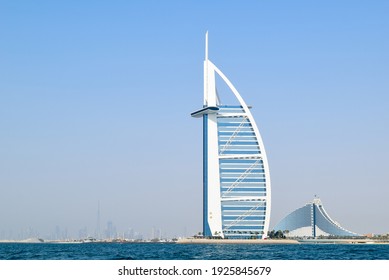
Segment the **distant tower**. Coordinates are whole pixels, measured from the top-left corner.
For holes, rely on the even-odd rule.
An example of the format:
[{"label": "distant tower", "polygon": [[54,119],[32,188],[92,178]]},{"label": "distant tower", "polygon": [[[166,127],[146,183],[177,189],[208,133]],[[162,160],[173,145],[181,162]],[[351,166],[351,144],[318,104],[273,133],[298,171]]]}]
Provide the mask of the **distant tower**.
[{"label": "distant tower", "polygon": [[156,233],[155,234],[156,230],[154,226],[151,230],[151,238],[149,239],[155,239]]},{"label": "distant tower", "polygon": [[100,239],[101,238],[100,227],[100,201],[98,201],[97,214],[96,230],[96,239]]},{"label": "distant tower", "polygon": [[[202,118],[203,123],[203,236],[218,236],[224,238],[234,238],[238,239],[253,238],[262,239],[266,237],[269,226],[271,203],[271,192],[269,168],[264,146],[260,134],[249,107],[236,89],[228,79],[208,58],[208,32],[206,38],[204,69],[204,103],[201,109],[191,114],[194,118]],[[220,77],[228,87],[236,98],[235,104],[225,105],[221,103],[216,87],[216,74]]]}]

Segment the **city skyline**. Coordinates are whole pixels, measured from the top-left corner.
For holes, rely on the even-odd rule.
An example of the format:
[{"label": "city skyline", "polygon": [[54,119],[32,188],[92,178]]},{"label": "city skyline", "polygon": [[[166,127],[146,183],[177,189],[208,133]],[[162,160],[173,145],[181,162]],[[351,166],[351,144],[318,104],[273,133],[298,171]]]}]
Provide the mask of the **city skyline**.
[{"label": "city skyline", "polygon": [[[98,240],[111,240],[116,239],[139,240],[146,240],[184,237],[185,227],[181,233],[173,236],[166,235],[163,229],[151,225],[147,232],[141,232],[129,225],[117,227],[117,224],[110,220],[105,220],[102,227],[101,225],[101,221],[94,227],[89,227],[85,225],[77,229],[69,230],[67,225],[53,225],[51,229],[45,232],[41,232],[32,226],[27,226],[14,229],[0,229],[0,240],[25,240],[33,238],[39,238],[45,240],[80,240],[92,238]],[[98,202],[98,208],[96,218],[100,221],[100,202]]]},{"label": "city skyline", "polygon": [[96,204],[101,201],[101,227],[110,219],[121,231],[130,226],[145,235],[150,233],[152,227],[160,228],[169,236],[202,232],[202,156],[201,124],[187,115],[196,108],[203,89],[203,36],[207,30],[212,34],[211,59],[233,82],[250,106],[266,146],[272,182],[272,210],[269,228],[274,227],[285,215],[317,194],[343,226],[359,233],[389,233],[384,206],[389,195],[388,181],[389,103],[389,37],[389,3],[385,1],[328,1],[317,3],[306,1],[247,1],[243,2],[121,1],[115,3],[71,0],[66,2],[1,1],[0,6],[0,154],[0,231],[18,231],[31,228],[42,234],[49,234],[56,226],[74,233],[86,226],[88,230],[96,227]]}]

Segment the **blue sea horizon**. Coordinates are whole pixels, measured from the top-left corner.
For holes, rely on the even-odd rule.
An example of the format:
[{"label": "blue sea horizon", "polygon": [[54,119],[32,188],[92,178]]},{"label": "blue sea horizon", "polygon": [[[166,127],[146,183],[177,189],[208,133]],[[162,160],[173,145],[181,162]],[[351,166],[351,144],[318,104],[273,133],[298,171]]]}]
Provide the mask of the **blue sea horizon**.
[{"label": "blue sea horizon", "polygon": [[314,244],[280,245],[242,244],[183,244],[149,243],[126,243],[122,244],[112,243],[57,244],[41,243],[2,243],[0,246],[0,260],[389,260],[389,245],[375,244]]}]

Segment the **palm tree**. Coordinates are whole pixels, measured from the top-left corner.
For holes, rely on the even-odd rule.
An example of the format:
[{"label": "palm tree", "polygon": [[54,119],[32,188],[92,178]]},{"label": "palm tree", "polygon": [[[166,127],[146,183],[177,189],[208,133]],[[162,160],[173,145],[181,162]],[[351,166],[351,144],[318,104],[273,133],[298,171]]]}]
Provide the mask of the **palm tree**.
[{"label": "palm tree", "polygon": [[273,231],[269,231],[268,234],[269,239],[274,239],[275,237],[275,230],[271,230]]}]

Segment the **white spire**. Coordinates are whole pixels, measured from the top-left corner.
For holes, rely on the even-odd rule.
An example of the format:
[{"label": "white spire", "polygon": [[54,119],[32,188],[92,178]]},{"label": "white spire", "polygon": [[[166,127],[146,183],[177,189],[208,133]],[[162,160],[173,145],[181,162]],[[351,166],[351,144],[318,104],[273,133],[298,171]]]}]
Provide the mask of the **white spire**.
[{"label": "white spire", "polygon": [[206,32],[205,45],[205,60],[208,60],[208,31]]}]

